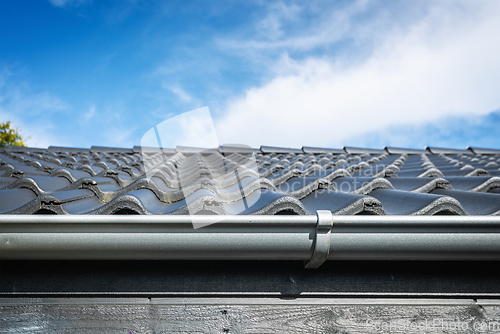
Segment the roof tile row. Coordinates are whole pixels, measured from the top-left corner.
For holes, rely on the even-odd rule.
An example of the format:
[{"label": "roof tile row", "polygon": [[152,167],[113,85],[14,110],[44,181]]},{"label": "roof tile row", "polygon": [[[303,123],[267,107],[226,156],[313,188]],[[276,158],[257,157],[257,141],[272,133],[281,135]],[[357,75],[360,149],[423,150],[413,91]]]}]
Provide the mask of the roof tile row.
[{"label": "roof tile row", "polygon": [[300,149],[289,149],[263,146],[258,150],[242,147],[223,146],[208,150],[185,147],[170,149],[139,148],[126,149],[95,146],[89,149],[51,147],[47,149],[7,147],[0,154],[0,213],[13,214],[53,213],[60,214],[114,214],[127,213],[150,214],[312,214],[324,208],[336,214],[421,215],[445,214],[472,215],[500,215],[500,150],[473,149],[461,150],[430,148],[423,150],[388,148],[380,150],[347,147],[342,150],[307,147]]}]

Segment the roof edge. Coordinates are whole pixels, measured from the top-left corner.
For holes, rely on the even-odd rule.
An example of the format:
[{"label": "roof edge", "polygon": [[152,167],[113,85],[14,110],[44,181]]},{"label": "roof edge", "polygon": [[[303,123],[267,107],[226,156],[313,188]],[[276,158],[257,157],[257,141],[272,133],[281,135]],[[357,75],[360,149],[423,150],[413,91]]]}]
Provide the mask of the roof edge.
[{"label": "roof edge", "polygon": [[479,148],[475,147],[468,147],[466,148],[474,153],[475,154],[479,154],[498,155],[500,154],[500,149]]},{"label": "roof edge", "polygon": [[261,145],[260,150],[262,153],[278,153],[282,154],[289,153],[303,153],[302,149],[292,148],[279,147],[269,146],[262,146]]},{"label": "roof edge", "polygon": [[327,153],[340,154],[344,153],[346,152],[342,149],[325,148],[317,147],[304,146],[303,145],[302,150],[304,153],[315,154]]},{"label": "roof edge", "polygon": [[367,154],[365,153],[372,154],[382,154],[387,153],[385,149],[381,149],[365,148],[354,147],[344,146],[343,150],[344,149],[346,153],[353,154]]},{"label": "roof edge", "polygon": [[469,155],[474,153],[471,150],[467,149],[455,149],[447,148],[429,147],[428,146],[424,149],[428,150],[431,154],[465,154]]},{"label": "roof edge", "polygon": [[390,147],[386,146],[384,149],[390,154],[429,154],[431,153],[427,150],[423,149],[416,149],[402,148]]}]

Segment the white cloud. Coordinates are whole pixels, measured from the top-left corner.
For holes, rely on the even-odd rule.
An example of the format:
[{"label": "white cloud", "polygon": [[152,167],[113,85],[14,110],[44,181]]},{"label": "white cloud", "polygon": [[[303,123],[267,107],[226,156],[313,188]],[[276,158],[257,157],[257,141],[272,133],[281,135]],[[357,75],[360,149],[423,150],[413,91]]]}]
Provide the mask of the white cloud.
[{"label": "white cloud", "polygon": [[[255,25],[256,34],[249,39],[242,39],[241,36],[230,38],[217,39],[217,43],[223,48],[240,49],[252,53],[257,50],[274,50],[286,48],[293,50],[309,50],[349,38],[362,38],[370,31],[374,38],[374,32],[364,24],[352,25],[353,17],[370,9],[370,2],[366,0],[358,0],[344,4],[337,4],[330,8],[325,3],[319,4],[315,1],[308,2],[306,6],[300,7],[295,4],[287,4],[281,1],[269,5],[268,12],[262,20],[258,21]],[[310,23],[307,17],[313,17]]]},{"label": "white cloud", "polygon": [[84,118],[85,122],[89,122],[93,117],[95,113],[96,109],[96,106],[94,105],[92,105],[89,109],[84,115]]},{"label": "white cloud", "polygon": [[184,90],[179,86],[175,85],[168,85],[164,83],[162,84],[162,88],[171,92],[175,95],[181,100],[187,102],[189,102],[193,100],[193,98]]},{"label": "white cloud", "polygon": [[213,123],[211,114],[208,107],[203,107],[174,116],[156,125],[145,133],[141,139],[141,145],[148,147],[169,147],[184,146],[214,148],[219,146],[219,142],[217,136]]},{"label": "white cloud", "polygon": [[12,126],[20,129],[20,133],[27,145],[35,147],[47,147],[51,145],[58,145],[61,141],[54,132],[54,125],[50,122],[40,118],[40,114],[59,113],[64,111],[69,107],[65,102],[48,92],[32,92],[29,86],[25,83],[20,83],[12,79],[14,75],[5,68],[0,74],[0,122],[11,121]]},{"label": "white cloud", "polygon": [[[130,148],[137,144],[132,138],[133,133],[137,130],[137,126],[118,126],[115,124],[107,130],[103,135],[103,142],[102,140],[103,145],[114,147],[119,147]],[[92,143],[92,145],[97,145],[99,144]]]},{"label": "white cloud", "polygon": [[282,58],[274,65],[276,76],[264,85],[247,90],[244,95],[229,102],[222,117],[215,123],[220,142],[235,142],[257,146],[263,144],[299,147],[303,145],[332,146],[349,145],[345,138],[353,138],[375,130],[400,124],[419,123],[436,120],[448,115],[485,114],[500,107],[500,61],[500,2],[495,1],[457,2],[430,2],[424,16],[409,18],[405,25],[383,31],[369,31],[375,27],[366,26],[360,40],[378,40],[369,56],[361,60],[351,61],[347,56],[356,57],[348,54],[338,58],[310,56],[302,60],[294,60],[285,52]]},{"label": "white cloud", "polygon": [[57,7],[74,6],[78,6],[88,2],[90,2],[90,0],[49,0],[49,1],[53,6]]},{"label": "white cloud", "polygon": [[260,37],[273,39],[277,39],[282,36],[283,36],[284,32],[282,26],[284,21],[295,19],[300,12],[300,7],[294,4],[288,5],[282,2],[272,2],[266,5],[269,6],[268,15],[256,24],[256,29],[257,33]]}]

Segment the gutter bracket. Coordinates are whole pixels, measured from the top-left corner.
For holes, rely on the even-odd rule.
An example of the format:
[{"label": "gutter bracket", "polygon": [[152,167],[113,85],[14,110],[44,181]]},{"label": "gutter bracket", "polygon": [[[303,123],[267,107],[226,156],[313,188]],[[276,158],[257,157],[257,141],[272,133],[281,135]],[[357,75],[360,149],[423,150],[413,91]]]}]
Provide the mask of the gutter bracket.
[{"label": "gutter bracket", "polygon": [[314,251],[311,259],[304,263],[305,268],[310,269],[315,269],[325,262],[328,257],[330,250],[331,235],[331,231],[333,227],[333,217],[332,213],[328,210],[319,210],[316,212],[317,218],[317,224],[315,237],[314,244]]}]

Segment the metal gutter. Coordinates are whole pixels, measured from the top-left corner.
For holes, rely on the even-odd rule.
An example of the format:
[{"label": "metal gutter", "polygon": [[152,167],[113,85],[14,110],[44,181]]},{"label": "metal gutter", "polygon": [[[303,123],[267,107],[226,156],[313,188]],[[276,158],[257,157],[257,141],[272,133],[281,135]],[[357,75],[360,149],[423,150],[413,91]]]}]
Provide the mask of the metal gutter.
[{"label": "metal gutter", "polygon": [[[296,216],[162,216],[100,216],[78,215],[50,216],[28,215],[0,215],[0,259],[141,259],[196,260],[304,260],[307,268],[317,268],[326,260],[500,260],[500,217],[486,216],[333,216],[331,212],[321,210],[316,215]],[[193,225],[208,225],[194,230]]]}]

